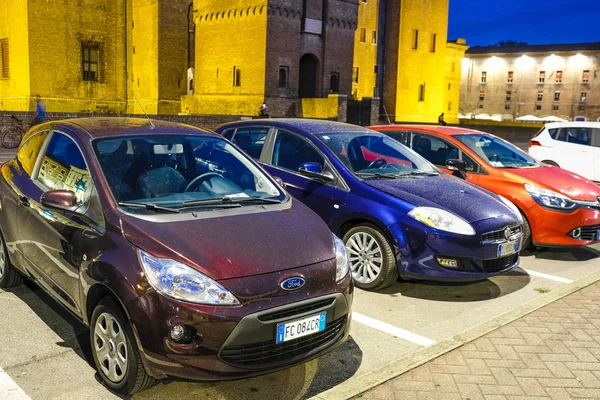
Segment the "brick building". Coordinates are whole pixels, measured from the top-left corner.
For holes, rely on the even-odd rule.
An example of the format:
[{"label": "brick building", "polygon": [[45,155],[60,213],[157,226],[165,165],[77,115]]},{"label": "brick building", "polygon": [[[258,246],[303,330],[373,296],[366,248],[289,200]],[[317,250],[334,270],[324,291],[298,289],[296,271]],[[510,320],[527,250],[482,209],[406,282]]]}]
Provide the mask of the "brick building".
[{"label": "brick building", "polygon": [[463,113],[496,115],[506,120],[512,120],[525,115],[533,115],[539,117],[555,116],[566,119],[593,120],[600,120],[600,78],[597,74],[600,70],[600,43],[586,43],[582,44],[560,44],[505,47],[488,46],[471,48],[463,61],[460,106]]}]

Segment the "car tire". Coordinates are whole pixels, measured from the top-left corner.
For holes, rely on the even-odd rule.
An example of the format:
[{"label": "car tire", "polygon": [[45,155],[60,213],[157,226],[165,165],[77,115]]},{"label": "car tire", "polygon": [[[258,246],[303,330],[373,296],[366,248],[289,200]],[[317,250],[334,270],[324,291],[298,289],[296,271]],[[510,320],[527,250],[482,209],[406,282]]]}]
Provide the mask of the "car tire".
[{"label": "car tire", "polygon": [[521,214],[523,221],[523,239],[522,250],[532,249],[533,248],[532,241],[532,234],[530,226],[528,221],[525,215],[521,212]]},{"label": "car tire", "polygon": [[541,162],[547,164],[549,165],[554,166],[561,168],[560,167],[556,162],[549,160],[545,160]]},{"label": "car tire", "polygon": [[0,288],[7,289],[15,287],[21,285],[23,281],[23,277],[19,271],[11,264],[8,253],[7,248],[2,235],[0,235]]},{"label": "car tire", "polygon": [[349,230],[344,234],[343,239],[347,249],[349,261],[354,283],[358,287],[362,289],[371,291],[383,289],[395,283],[398,278],[398,272],[396,259],[391,244],[384,234],[376,227],[370,224],[362,224],[354,227]]},{"label": "car tire", "polygon": [[119,394],[127,395],[148,389],[156,383],[155,379],[148,375],[142,363],[132,330],[128,320],[121,309],[112,298],[106,297],[100,301],[94,309],[90,323],[90,336],[91,348],[95,366],[102,382],[111,390]]}]

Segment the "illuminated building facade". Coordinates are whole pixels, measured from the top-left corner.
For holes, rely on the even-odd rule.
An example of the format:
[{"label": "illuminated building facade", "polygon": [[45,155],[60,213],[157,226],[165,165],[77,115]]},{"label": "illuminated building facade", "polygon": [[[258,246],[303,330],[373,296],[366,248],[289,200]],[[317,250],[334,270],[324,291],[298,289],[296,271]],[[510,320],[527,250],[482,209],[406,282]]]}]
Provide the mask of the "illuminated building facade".
[{"label": "illuminated building facade", "polygon": [[508,47],[475,47],[468,50],[463,60],[461,86],[460,106],[462,114],[487,114],[500,116],[505,120],[513,120],[521,116],[533,115],[541,118],[551,116],[572,120],[600,120],[600,47],[599,43],[539,45]]}]

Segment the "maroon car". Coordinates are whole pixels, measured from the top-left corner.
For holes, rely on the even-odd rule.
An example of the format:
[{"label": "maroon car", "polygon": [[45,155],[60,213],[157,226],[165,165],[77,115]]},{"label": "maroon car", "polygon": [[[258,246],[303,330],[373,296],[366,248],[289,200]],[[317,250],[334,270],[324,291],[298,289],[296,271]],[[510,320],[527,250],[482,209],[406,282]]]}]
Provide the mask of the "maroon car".
[{"label": "maroon car", "polygon": [[125,394],[147,389],[156,379],[172,376],[201,380],[219,380],[246,377],[270,372],[317,357],[341,343],[348,335],[353,290],[345,247],[318,216],[288,194],[252,160],[222,137],[189,126],[141,119],[97,119],[92,118],[48,123],[34,127],[25,137],[15,159],[2,165],[0,183],[0,224],[2,237],[0,257],[0,287],[5,288],[20,284],[23,276],[30,278],[90,327],[93,358],[101,378],[112,391]]}]

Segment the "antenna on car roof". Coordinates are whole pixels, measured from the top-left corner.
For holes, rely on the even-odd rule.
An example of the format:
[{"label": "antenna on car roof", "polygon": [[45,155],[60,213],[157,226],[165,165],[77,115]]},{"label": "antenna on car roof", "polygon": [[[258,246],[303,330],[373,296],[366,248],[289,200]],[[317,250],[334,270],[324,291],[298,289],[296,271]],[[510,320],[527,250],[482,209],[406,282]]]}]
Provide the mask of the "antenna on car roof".
[{"label": "antenna on car roof", "polygon": [[144,108],[139,100],[135,94],[136,93],[132,93],[138,104],[142,110],[150,125],[150,129],[154,129],[155,127],[155,125],[149,117],[146,112]]}]

